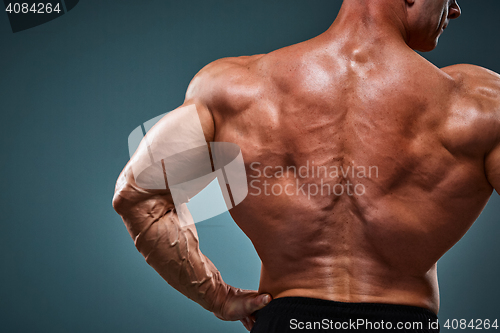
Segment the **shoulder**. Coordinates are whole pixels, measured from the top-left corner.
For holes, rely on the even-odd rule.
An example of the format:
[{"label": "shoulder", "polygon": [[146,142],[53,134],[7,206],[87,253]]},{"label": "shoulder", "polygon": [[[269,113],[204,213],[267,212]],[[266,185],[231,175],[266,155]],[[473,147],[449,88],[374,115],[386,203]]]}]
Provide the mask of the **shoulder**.
[{"label": "shoulder", "polygon": [[500,144],[500,75],[488,69],[478,66],[472,65],[460,64],[441,69],[450,76],[454,80],[456,88],[455,100],[454,106],[458,108],[457,112],[464,114],[472,115],[472,118],[468,118],[470,123],[473,118],[474,128],[480,132],[480,135],[488,137],[488,151]]},{"label": "shoulder", "polygon": [[488,69],[479,66],[463,64],[443,68],[442,70],[452,78],[455,84],[455,96],[461,104],[473,107],[480,114],[492,121],[500,122],[500,75]]},{"label": "shoulder", "polygon": [[483,99],[484,102],[489,101],[493,103],[500,103],[500,75],[488,69],[479,66],[464,64],[460,64],[443,68],[442,70],[453,78],[457,85],[457,86],[461,93],[468,97],[472,98]]},{"label": "shoulder", "polygon": [[220,109],[222,105],[229,102],[236,97],[242,98],[251,91],[251,87],[256,85],[259,78],[256,68],[260,59],[264,55],[255,55],[253,56],[247,56],[223,58],[210,63],[201,69],[195,76],[190,83],[186,93],[186,101],[191,100],[195,100],[204,104],[211,109]]}]

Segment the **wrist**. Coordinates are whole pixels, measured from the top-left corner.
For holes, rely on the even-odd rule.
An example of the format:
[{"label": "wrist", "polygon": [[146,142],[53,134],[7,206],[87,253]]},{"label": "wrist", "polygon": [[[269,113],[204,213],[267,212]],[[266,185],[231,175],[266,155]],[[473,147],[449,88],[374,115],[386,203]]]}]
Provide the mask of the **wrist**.
[{"label": "wrist", "polygon": [[218,271],[214,277],[214,282],[215,286],[211,301],[209,302],[210,306],[207,310],[214,313],[218,317],[222,316],[225,305],[232,295],[236,294],[236,288],[233,287],[225,283],[222,278]]}]

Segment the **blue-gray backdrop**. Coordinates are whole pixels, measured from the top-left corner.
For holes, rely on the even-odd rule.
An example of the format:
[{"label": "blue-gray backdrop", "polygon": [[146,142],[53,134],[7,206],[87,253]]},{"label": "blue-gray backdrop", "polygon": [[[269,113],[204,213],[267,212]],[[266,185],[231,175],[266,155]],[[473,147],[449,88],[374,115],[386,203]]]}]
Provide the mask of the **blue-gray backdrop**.
[{"label": "blue-gray backdrop", "polygon": [[[6,14],[0,14],[0,123],[1,151],[0,167],[2,178],[0,196],[0,332],[245,332],[241,324],[222,322],[168,286],[146,263],[137,251],[118,215],[112,210],[111,201],[115,180],[128,159],[127,136],[136,126],[181,104],[188,82],[201,67],[217,58],[268,52],[312,37],[326,30],[334,19],[341,4],[341,0],[219,1],[114,0],[110,1],[82,0],[72,11],[50,22],[19,33],[12,33]],[[482,215],[463,240],[443,257],[439,265],[441,292],[441,324],[447,319],[500,318],[498,279],[500,198],[495,194]],[[499,20],[500,2],[496,0],[462,0],[463,17],[452,23],[442,38],[438,49],[424,56],[439,66],[461,63],[474,63],[500,72]],[[260,262],[249,242],[227,214],[198,224],[202,249],[216,264],[228,283],[244,288],[257,288]]]}]

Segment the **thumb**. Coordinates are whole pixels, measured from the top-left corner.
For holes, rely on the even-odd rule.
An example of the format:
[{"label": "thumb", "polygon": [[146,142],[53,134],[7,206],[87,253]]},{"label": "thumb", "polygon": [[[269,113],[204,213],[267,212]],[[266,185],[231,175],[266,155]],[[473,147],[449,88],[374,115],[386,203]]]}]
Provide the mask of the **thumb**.
[{"label": "thumb", "polygon": [[264,307],[268,304],[269,304],[273,297],[269,294],[260,294],[252,299],[249,305],[250,307],[248,310],[249,313],[252,313],[263,308]]}]

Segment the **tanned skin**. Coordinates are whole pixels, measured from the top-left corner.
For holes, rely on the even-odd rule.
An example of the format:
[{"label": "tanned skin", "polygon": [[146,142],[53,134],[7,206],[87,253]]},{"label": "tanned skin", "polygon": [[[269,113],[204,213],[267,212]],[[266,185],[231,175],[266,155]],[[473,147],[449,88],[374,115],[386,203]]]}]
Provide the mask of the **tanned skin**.
[{"label": "tanned skin", "polygon": [[[313,39],[263,55],[218,60],[201,70],[189,86],[184,106],[196,104],[207,141],[237,143],[242,150],[249,182],[255,179],[288,188],[294,195],[252,195],[254,188],[242,203],[230,211],[234,220],[250,239],[262,261],[260,291],[241,291],[225,284],[213,265],[208,271],[216,290],[212,294],[195,291],[188,295],[223,320],[241,320],[249,330],[255,321],[252,313],[267,304],[262,294],[274,297],[299,296],[338,301],[398,304],[422,307],[438,313],[439,297],[436,268],[437,260],[462,237],[477,218],[494,190],[500,190],[500,76],[486,69],[470,65],[460,65],[438,69],[413,50],[429,51],[435,48],[439,37],[450,21],[460,16],[460,9],[455,0],[345,0],[337,18],[328,31]],[[161,224],[166,215],[175,223],[175,214],[167,192],[155,193],[137,189],[126,167],[119,180],[113,204],[135,238],[141,231],[141,221],[151,215],[149,225]],[[363,178],[347,174],[336,178],[298,177],[299,184],[363,185],[363,195],[295,195],[297,177],[290,173],[283,177],[257,177],[255,161],[262,172],[264,166],[283,167],[310,165],[343,168],[376,166],[379,174]],[[172,276],[167,281],[186,294]],[[153,262],[160,274],[167,268]],[[193,238],[192,247],[198,251],[197,240]],[[198,262],[209,262],[203,255]]]}]

